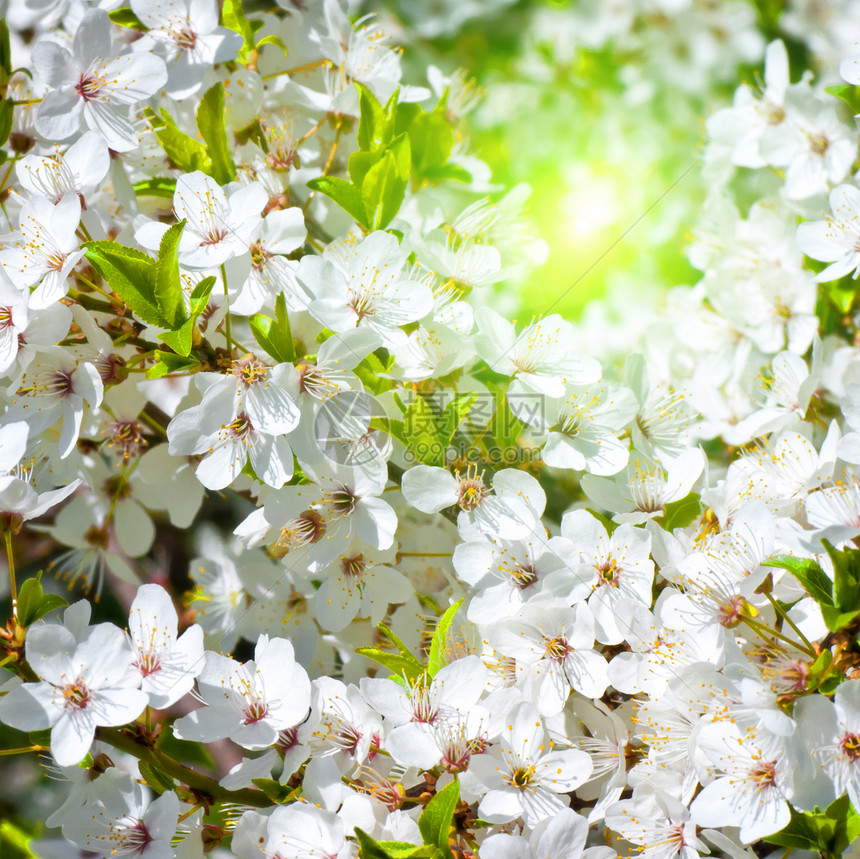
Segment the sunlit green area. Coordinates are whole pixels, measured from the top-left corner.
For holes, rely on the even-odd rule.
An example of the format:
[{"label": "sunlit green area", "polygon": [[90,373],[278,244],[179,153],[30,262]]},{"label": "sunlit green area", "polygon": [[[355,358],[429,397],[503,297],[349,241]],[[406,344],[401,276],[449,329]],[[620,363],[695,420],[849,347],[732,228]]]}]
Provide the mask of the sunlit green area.
[{"label": "sunlit green area", "polygon": [[[593,47],[582,43],[601,39],[589,30],[590,17],[600,4],[576,2],[513,2],[451,28],[457,31],[412,36],[404,55],[405,64],[417,71],[435,63],[446,75],[463,68],[480,93],[478,104],[466,117],[472,152],[491,166],[494,181],[509,188],[525,181],[532,189],[527,212],[546,248],[546,258],[518,286],[522,317],[552,311],[578,318],[587,302],[612,289],[661,288],[691,282],[697,278],[683,251],[704,197],[705,184],[699,159],[708,114],[729,102],[739,79],[755,84],[760,75],[760,61],[747,62],[743,53],[758,57],[780,4],[734,3],[733,15],[747,13],[743,23],[762,32],[759,45],[733,45],[716,18],[711,36],[720,50],[719,38],[727,38],[725,63],[701,70],[708,80],[689,80],[689,51],[698,50],[695,36],[678,38],[680,23],[655,14],[625,25],[641,40],[634,45],[607,40]],[[390,1],[384,5],[395,20],[411,27],[437,5]],[[502,299],[510,303],[510,283],[502,287]]]}]

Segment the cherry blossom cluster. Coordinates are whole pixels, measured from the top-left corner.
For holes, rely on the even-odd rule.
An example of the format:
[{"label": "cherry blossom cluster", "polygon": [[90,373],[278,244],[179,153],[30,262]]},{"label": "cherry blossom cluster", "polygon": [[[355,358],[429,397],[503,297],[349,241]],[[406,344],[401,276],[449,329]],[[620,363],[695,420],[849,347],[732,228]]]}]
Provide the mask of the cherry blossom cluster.
[{"label": "cherry blossom cluster", "polygon": [[[265,5],[237,0],[134,0],[130,3],[12,2],[0,31],[0,211],[0,525],[5,543],[12,612],[0,633],[0,719],[16,753],[38,755],[63,788],[44,831],[20,833],[32,856],[242,857],[246,859],[607,859],[636,852],[651,859],[851,854],[860,831],[860,369],[858,126],[860,55],[822,52],[820,75],[793,67],[784,40],[764,41],[740,2],[731,68],[765,48],[762,78],[710,112],[702,161],[710,192],[687,252],[702,279],[673,290],[638,344],[607,325],[605,351],[590,355],[576,325],[554,313],[512,322],[499,311],[497,287],[526,270],[533,236],[519,192],[487,194],[488,169],[470,149],[461,117],[474,95],[461,75],[406,82],[399,50],[376,17],[357,18],[338,0]],[[813,53],[823,38],[794,3],[784,31]],[[689,4],[690,21],[712,32],[711,4]],[[702,62],[703,88],[726,73],[720,62]],[[86,597],[67,604],[55,577]]]}]

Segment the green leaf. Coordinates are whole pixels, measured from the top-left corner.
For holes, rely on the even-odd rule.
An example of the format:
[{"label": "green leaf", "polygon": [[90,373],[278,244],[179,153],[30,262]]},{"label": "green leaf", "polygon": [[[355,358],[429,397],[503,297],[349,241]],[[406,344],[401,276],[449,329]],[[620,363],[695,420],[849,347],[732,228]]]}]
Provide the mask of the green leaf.
[{"label": "green leaf", "polygon": [[133,313],[146,323],[169,329],[172,324],[163,314],[155,298],[156,262],[146,254],[115,242],[101,241],[84,243],[86,259]]},{"label": "green leaf", "polygon": [[12,130],[13,122],[14,105],[12,99],[7,98],[0,102],[0,146],[4,145],[8,140]]},{"label": "green leaf", "polygon": [[269,778],[252,778],[252,783],[258,788],[270,799],[277,804],[284,804],[295,800],[298,795],[298,789],[288,787],[273,779]]},{"label": "green leaf", "polygon": [[408,183],[410,158],[409,139],[407,135],[401,135],[386,149],[383,158],[368,171],[361,185],[361,195],[367,218],[366,224],[370,230],[384,229],[397,214],[404,199]]},{"label": "green leaf", "polygon": [[840,858],[860,833],[860,814],[853,808],[847,794],[833,801],[822,813],[817,807],[813,812],[799,812],[791,807],[791,818],[789,824],[777,833],[765,837],[763,841],[780,846],[809,850],[829,859]]},{"label": "green leaf", "polygon": [[356,826],[355,832],[359,845],[359,859],[434,859],[438,852],[435,848],[419,845],[408,844],[404,842],[387,841],[379,842]]},{"label": "green leaf", "polygon": [[405,677],[412,682],[424,672],[424,666],[413,656],[405,657],[371,646],[358,647],[355,652],[377,662],[390,670],[397,677]]},{"label": "green leaf", "polygon": [[199,170],[212,176],[212,168],[210,156],[206,146],[202,142],[191,137],[180,129],[166,110],[162,107],[158,115],[150,108],[146,108],[144,112],[148,119],[167,157],[176,167],[185,172],[191,172]]},{"label": "green leaf", "polygon": [[189,314],[195,319],[205,310],[208,305],[211,294],[216,281],[215,276],[210,276],[201,280],[193,290],[189,298]]},{"label": "green leaf", "polygon": [[193,343],[193,333],[196,326],[196,319],[189,318],[184,321],[180,327],[172,331],[167,331],[160,335],[161,341],[180,356],[189,357]]},{"label": "green leaf", "polygon": [[182,220],[168,229],[164,234],[160,243],[155,274],[155,299],[164,317],[169,323],[168,328],[175,329],[183,324],[187,319],[185,308],[178,259],[178,249],[181,236],[187,221]]},{"label": "green leaf", "polygon": [[674,502],[670,502],[665,505],[665,511],[663,515],[662,524],[663,529],[670,533],[676,528],[687,527],[698,517],[701,511],[700,497],[698,493],[691,492],[684,498]]},{"label": "green leaf", "polygon": [[860,113],[860,87],[848,84],[839,84],[825,87],[826,92],[840,99],[848,104],[854,114]]},{"label": "green leaf", "polygon": [[156,350],[155,355],[157,363],[151,367],[147,369],[145,376],[148,379],[160,378],[170,373],[190,371],[195,369],[201,364],[197,359],[185,357],[171,352],[167,352],[160,350]]},{"label": "green leaf", "polygon": [[454,618],[457,612],[464,602],[464,597],[447,608],[439,620],[433,635],[429,651],[427,673],[432,677],[447,664],[444,653],[447,646],[447,635]]},{"label": "green leaf", "polygon": [[4,18],[0,20],[0,68],[5,73],[3,84],[4,93],[6,84],[13,71],[12,59],[10,43],[10,33],[8,27]]},{"label": "green leaf", "polygon": [[426,396],[417,395],[408,406],[403,416],[403,431],[406,441],[407,452],[416,461],[427,465],[438,466],[444,465],[448,444],[442,442],[436,416]]},{"label": "green leaf", "polygon": [[833,564],[834,569],[833,594],[833,605],[842,612],[850,612],[860,609],[860,550],[855,549],[837,550],[827,539],[822,539],[822,544],[825,548]]},{"label": "green leaf", "polygon": [[24,627],[28,627],[43,617],[51,611],[68,605],[67,601],[57,594],[45,593],[41,584],[41,572],[35,577],[25,580],[20,586],[17,603],[17,616],[19,624]]},{"label": "green leaf", "polygon": [[394,675],[401,678],[405,676],[408,681],[415,681],[426,672],[424,666],[412,653],[404,642],[388,627],[380,622],[377,627],[381,635],[389,640],[397,650],[397,654],[375,647],[363,647],[357,648],[356,652],[378,662],[391,670]]},{"label": "green leaf", "polygon": [[851,625],[860,617],[860,609],[851,611],[843,612],[833,606],[825,605],[821,605],[822,617],[828,629],[833,632],[838,632]]},{"label": "green leaf", "polygon": [[237,57],[238,61],[243,64],[247,61],[248,55],[255,49],[254,32],[243,8],[242,0],[224,0],[222,10],[222,24],[240,35],[243,39],[243,46]]},{"label": "green leaf", "polygon": [[801,558],[788,555],[778,555],[767,559],[763,562],[763,566],[773,566],[787,570],[797,579],[811,597],[821,605],[833,605],[833,583],[814,559]]},{"label": "green leaf", "polygon": [[311,180],[306,184],[309,188],[323,194],[331,199],[361,225],[366,227],[368,223],[367,216],[364,206],[361,189],[341,177],[321,176]]},{"label": "green leaf", "polygon": [[455,780],[438,792],[427,805],[418,820],[418,826],[425,843],[439,848],[444,856],[453,859],[453,854],[449,846],[449,837],[454,813],[460,798],[459,782]]},{"label": "green leaf", "polygon": [[430,172],[442,169],[448,162],[454,143],[454,131],[451,123],[447,120],[443,111],[435,110],[429,113],[422,113],[415,118],[408,132],[412,148],[412,169],[422,178],[427,176]]},{"label": "green leaf", "polygon": [[198,765],[207,769],[214,770],[216,766],[213,758],[206,745],[201,743],[177,739],[171,730],[163,730],[157,741],[157,748],[172,758],[186,763]]},{"label": "green leaf", "polygon": [[151,179],[139,181],[133,185],[134,192],[138,196],[153,196],[172,200],[175,193],[176,179],[172,178],[157,177]]},{"label": "green leaf", "polygon": [[438,183],[446,180],[467,183],[472,182],[472,174],[460,165],[449,163],[439,167],[429,168],[425,171],[424,178],[434,183]]},{"label": "green leaf", "polygon": [[174,789],[174,782],[172,778],[159,770],[147,761],[139,760],[138,765],[139,771],[149,786],[156,794],[160,795],[166,792]]},{"label": "green leaf", "polygon": [[471,392],[457,395],[447,403],[437,423],[440,441],[447,449],[459,426],[471,410],[478,397],[478,392]]},{"label": "green leaf", "polygon": [[287,46],[280,37],[274,34],[269,34],[258,41],[256,47],[258,51],[265,45],[269,44],[277,46],[283,52],[284,56],[287,56],[289,52]]},{"label": "green leaf", "polygon": [[201,100],[196,116],[198,128],[205,142],[211,164],[209,174],[222,186],[236,179],[236,168],[232,158],[230,143],[226,130],[225,117],[225,102],[223,85],[219,82],[208,89]]},{"label": "green leaf", "polygon": [[366,151],[386,148],[395,135],[395,125],[397,118],[399,106],[397,102],[400,90],[395,90],[384,107],[380,103],[368,87],[356,81],[355,85],[359,93],[359,125],[357,133],[357,141],[360,150]]},{"label": "green leaf", "polygon": [[360,188],[370,169],[380,162],[384,157],[386,150],[360,151],[361,150],[352,153],[349,157],[347,166],[349,178],[355,187]]},{"label": "green leaf", "polygon": [[148,28],[130,8],[124,7],[109,12],[109,17],[112,23],[120,26],[146,32]]},{"label": "green leaf", "polygon": [[249,324],[256,341],[266,353],[279,363],[292,363],[295,358],[294,345],[284,297],[281,293],[276,300],[275,310],[277,319],[273,319],[263,314],[255,314],[249,318]]}]

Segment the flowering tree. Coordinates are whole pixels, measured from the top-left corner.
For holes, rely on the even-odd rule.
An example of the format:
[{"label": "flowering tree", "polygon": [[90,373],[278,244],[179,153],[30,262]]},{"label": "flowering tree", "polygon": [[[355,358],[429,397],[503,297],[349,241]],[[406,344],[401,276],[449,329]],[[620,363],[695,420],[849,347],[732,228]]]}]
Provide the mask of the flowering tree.
[{"label": "flowering tree", "polygon": [[[760,77],[711,105],[702,160],[707,196],[687,251],[699,282],[671,290],[660,314],[635,306],[590,332],[553,311],[558,298],[547,292],[546,312],[524,323],[504,314],[506,289],[536,261],[522,193],[491,186],[488,167],[469,150],[465,115],[475,99],[462,74],[409,76],[379,17],[356,18],[340,1],[144,0],[97,3],[12,0],[0,29],[0,209],[0,523],[8,562],[9,616],[0,635],[0,757],[40,760],[61,781],[39,826],[22,802],[0,824],[3,857],[236,855],[245,859],[605,859],[637,850],[647,857],[849,855],[860,834],[860,424],[860,188],[857,181],[860,60],[850,42],[857,4],[834,2],[825,27],[814,4],[724,3],[584,3],[565,13],[584,34],[578,49],[626,51],[665,100],[669,80],[652,53],[691,38],[699,76],[683,88],[701,101],[759,62]],[[394,4],[417,38],[433,38],[506,3],[456,3],[456,18]],[[67,601],[52,573],[85,597]]]}]

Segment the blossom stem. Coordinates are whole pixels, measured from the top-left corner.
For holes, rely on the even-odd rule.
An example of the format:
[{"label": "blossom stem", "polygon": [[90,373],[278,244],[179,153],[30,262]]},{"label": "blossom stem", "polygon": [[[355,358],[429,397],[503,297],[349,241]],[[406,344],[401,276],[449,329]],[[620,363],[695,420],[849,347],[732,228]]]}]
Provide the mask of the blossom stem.
[{"label": "blossom stem", "polygon": [[7,749],[0,749],[0,757],[35,752],[45,751],[48,748],[40,745],[34,745],[30,746]]},{"label": "blossom stem", "polygon": [[272,73],[262,76],[262,80],[265,81],[284,75],[291,75],[309,71],[322,66],[329,66],[333,63],[327,58],[323,58],[303,65]]},{"label": "blossom stem", "polygon": [[117,300],[103,289],[78,272],[75,272],[74,275],[76,279],[91,289],[104,297],[114,305],[118,303]]},{"label": "blossom stem", "polygon": [[15,572],[13,547],[12,546],[12,534],[10,530],[5,530],[5,538],[6,550],[10,584],[10,589],[12,604],[12,614],[17,620],[17,590]]},{"label": "blossom stem", "polygon": [[813,650],[809,650],[783,634],[767,626],[749,618],[743,618],[744,622],[763,639],[767,640],[772,637],[779,639],[784,642],[805,652],[812,657],[816,655]]},{"label": "blossom stem", "polygon": [[256,808],[265,808],[274,804],[262,791],[248,788],[229,790],[219,785],[217,781],[173,759],[158,749],[151,748],[117,728],[99,727],[96,734],[98,739],[145,762],[157,770],[175,779],[193,789],[217,801],[225,801]]},{"label": "blossom stem", "polygon": [[814,647],[788,615],[786,611],[770,593],[765,591],[764,594],[776,612],[788,625],[792,629],[808,650],[814,652]]},{"label": "blossom stem", "polygon": [[233,349],[233,343],[231,333],[231,317],[229,303],[227,280],[225,264],[221,264],[221,270],[223,289],[226,307],[225,326],[225,334],[228,351],[232,359]]}]

